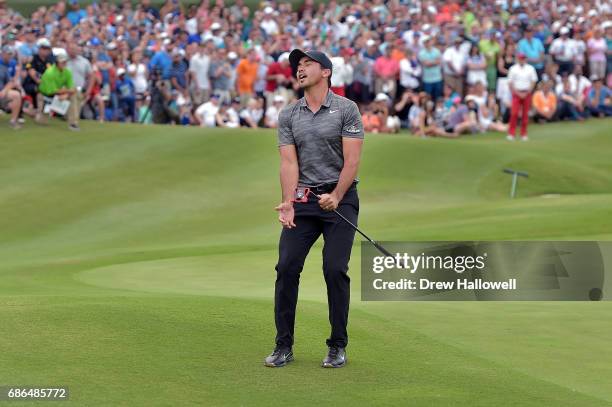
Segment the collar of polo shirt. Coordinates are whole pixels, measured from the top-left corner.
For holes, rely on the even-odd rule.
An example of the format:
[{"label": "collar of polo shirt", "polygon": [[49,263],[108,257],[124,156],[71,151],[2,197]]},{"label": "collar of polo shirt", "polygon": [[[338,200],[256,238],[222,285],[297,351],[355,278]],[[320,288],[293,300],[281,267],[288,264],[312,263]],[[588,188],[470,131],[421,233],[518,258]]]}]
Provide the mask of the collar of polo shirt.
[{"label": "collar of polo shirt", "polygon": [[[333,92],[330,90],[328,90],[328,92],[324,102],[322,104],[323,107],[329,108],[331,103],[332,95]],[[302,107],[307,107],[306,98],[304,97],[301,98],[300,105]]]}]

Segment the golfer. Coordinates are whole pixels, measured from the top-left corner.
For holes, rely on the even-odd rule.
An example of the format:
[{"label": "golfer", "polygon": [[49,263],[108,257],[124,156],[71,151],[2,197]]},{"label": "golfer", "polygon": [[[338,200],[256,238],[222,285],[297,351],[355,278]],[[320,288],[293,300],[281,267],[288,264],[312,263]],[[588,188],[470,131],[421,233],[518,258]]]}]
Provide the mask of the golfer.
[{"label": "golfer", "polygon": [[[326,341],[329,350],[321,366],[335,368],[344,366],[347,360],[345,349],[348,342],[347,327],[350,292],[348,268],[355,230],[332,211],[336,210],[356,225],[359,211],[359,201],[356,186],[364,133],[359,110],[355,103],[330,91],[332,63],[323,52],[295,50],[291,51],[289,58],[293,73],[304,92],[304,97],[280,110],[278,127],[278,142],[280,154],[280,181],[282,189],[282,202],[275,208],[279,213],[279,220],[283,226],[279,244],[279,258],[276,266],[275,299],[276,348],[265,360],[265,366],[280,367],[293,360],[294,325],[300,275],[309,250],[322,233],[324,239],[323,256],[323,272],[327,287],[329,315],[331,334]],[[296,191],[301,191],[305,186],[311,191],[300,202],[296,202]]]}]

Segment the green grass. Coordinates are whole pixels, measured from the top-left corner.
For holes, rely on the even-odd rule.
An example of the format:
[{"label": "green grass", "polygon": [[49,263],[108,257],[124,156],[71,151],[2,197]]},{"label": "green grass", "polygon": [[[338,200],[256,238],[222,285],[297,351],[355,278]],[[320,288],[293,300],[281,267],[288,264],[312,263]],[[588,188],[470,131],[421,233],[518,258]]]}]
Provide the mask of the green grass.
[{"label": "green grass", "polygon": [[[274,330],[272,301],[279,228],[273,208],[279,199],[277,142],[273,131],[230,131],[189,128],[83,123],[82,133],[69,133],[62,121],[40,126],[29,123],[19,133],[9,130],[5,118],[0,118],[0,158],[0,385],[68,385],[72,404],[92,406],[270,405],[282,400],[294,405],[551,406],[612,406],[612,355],[608,350],[612,329],[608,322],[612,306],[609,302],[360,302],[359,245],[355,246],[351,262],[352,295],[347,368],[332,371],[319,368],[329,331],[325,290],[321,268],[320,241],[312,251],[302,275],[296,327],[295,362],[284,369],[263,368],[262,359],[273,347]],[[612,240],[612,173],[610,120],[595,120],[580,124],[557,124],[530,127],[531,142],[508,143],[502,135],[486,134],[454,140],[420,139],[403,135],[367,135],[360,174],[360,226],[379,240],[538,240],[543,239]],[[501,171],[507,167],[528,171],[531,177],[519,180],[518,199],[509,200],[510,177]],[[610,299],[611,282],[603,291]]]}]

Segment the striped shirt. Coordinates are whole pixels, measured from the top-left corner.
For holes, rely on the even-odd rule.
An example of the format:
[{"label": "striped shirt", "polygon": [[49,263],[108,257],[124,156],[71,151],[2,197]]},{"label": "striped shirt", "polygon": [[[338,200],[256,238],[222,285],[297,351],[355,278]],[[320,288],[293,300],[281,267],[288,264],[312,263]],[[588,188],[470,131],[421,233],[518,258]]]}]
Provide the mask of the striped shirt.
[{"label": "striped shirt", "polygon": [[283,108],[279,114],[278,135],[278,146],[289,145],[295,145],[298,157],[299,173],[299,185],[314,186],[326,183],[337,183],[344,163],[342,143],[342,138],[347,137],[364,139],[364,133],[361,115],[355,102],[329,91],[320,109],[315,114],[308,108],[305,97]]}]

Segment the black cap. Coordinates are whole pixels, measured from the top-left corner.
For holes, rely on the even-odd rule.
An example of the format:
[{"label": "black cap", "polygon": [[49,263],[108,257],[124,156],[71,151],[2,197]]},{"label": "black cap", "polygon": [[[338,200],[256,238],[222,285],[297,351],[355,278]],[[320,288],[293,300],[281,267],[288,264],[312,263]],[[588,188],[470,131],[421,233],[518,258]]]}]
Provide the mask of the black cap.
[{"label": "black cap", "polygon": [[323,69],[328,69],[332,70],[333,66],[331,61],[324,52],[317,51],[313,50],[305,51],[299,49],[295,49],[289,54],[289,59],[292,70],[293,76],[296,76],[297,72],[298,65],[301,58],[305,56],[319,63]]}]

